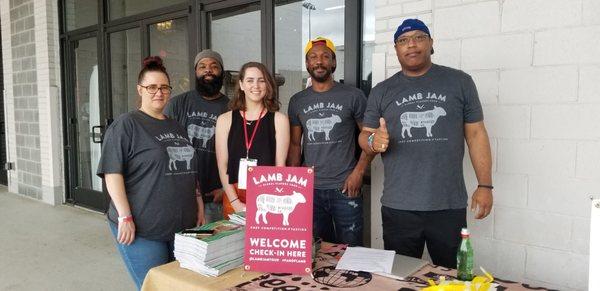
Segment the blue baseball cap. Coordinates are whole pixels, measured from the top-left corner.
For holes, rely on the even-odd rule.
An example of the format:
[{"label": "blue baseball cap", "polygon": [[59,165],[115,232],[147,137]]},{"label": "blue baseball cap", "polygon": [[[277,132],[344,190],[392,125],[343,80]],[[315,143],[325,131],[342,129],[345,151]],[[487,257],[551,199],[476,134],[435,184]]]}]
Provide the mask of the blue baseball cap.
[{"label": "blue baseball cap", "polygon": [[395,43],[399,36],[406,32],[417,30],[423,31],[424,32],[430,36],[431,36],[430,32],[428,28],[421,20],[417,19],[407,19],[402,22],[402,23],[397,29],[394,35],[393,43],[394,42]]}]

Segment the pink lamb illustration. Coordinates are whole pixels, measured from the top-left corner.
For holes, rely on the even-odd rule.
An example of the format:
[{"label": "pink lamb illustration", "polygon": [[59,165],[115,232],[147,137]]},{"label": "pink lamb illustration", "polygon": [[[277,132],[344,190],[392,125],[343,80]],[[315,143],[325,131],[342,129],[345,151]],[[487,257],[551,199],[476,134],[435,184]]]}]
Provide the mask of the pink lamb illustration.
[{"label": "pink lamb illustration", "polygon": [[293,212],[295,208],[298,203],[306,203],[305,197],[300,193],[294,191],[292,195],[282,195],[284,196],[269,194],[261,194],[257,196],[256,202],[257,210],[255,218],[256,223],[260,224],[259,218],[262,214],[262,220],[264,224],[268,224],[266,217],[267,213],[279,214],[283,214],[283,225],[289,225],[288,216]]}]

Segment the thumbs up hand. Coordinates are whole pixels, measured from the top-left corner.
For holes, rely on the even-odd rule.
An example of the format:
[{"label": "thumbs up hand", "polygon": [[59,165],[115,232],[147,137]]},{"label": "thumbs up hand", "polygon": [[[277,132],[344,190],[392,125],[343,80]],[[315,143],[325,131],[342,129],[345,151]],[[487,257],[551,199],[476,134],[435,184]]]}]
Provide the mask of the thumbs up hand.
[{"label": "thumbs up hand", "polygon": [[381,153],[386,151],[388,147],[389,143],[389,136],[387,128],[385,119],[380,117],[379,121],[380,125],[376,130],[374,135],[373,144],[373,150]]}]

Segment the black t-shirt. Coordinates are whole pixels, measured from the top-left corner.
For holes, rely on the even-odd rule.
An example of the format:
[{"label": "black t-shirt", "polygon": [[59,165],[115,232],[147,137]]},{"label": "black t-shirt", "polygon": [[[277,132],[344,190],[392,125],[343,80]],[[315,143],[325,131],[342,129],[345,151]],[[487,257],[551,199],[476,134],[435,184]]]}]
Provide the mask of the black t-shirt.
[{"label": "black t-shirt", "polygon": [[333,87],[325,92],[317,92],[310,87],[292,96],[287,109],[291,126],[301,126],[303,131],[302,146],[304,157],[304,166],[313,166],[316,172],[315,179],[315,189],[341,189],[346,179],[355,167],[357,162],[355,155],[356,136],[355,131],[358,123],[362,122],[367,100],[362,91],[353,87],[335,82]]},{"label": "black t-shirt", "polygon": [[[274,119],[275,119],[275,112],[268,112],[261,118],[260,123],[248,154],[249,159],[257,159],[257,166],[275,166],[276,150],[276,135]],[[238,182],[239,163],[241,158],[246,158],[246,150],[244,128],[243,124],[244,120],[239,111],[232,111],[232,121],[228,137],[228,164],[227,173],[229,177],[229,183],[234,184]],[[247,121],[247,131],[248,139],[250,139],[257,124],[257,120],[252,121]]]},{"label": "black t-shirt", "polygon": [[431,211],[467,208],[467,194],[463,174],[463,163],[465,139],[464,130],[465,123],[475,123],[483,120],[483,113],[475,84],[470,76],[462,71],[434,64],[423,76],[409,77],[400,72],[380,83],[372,89],[364,116],[363,125],[370,128],[378,128],[381,116],[385,119],[389,136],[389,145],[385,153],[381,154],[384,167],[384,187],[381,201],[384,206],[396,209],[414,211]]},{"label": "black t-shirt", "polygon": [[212,100],[208,100],[202,97],[196,90],[192,90],[177,96],[173,97],[164,110],[165,114],[174,119],[187,130],[187,135],[196,150],[197,159],[198,163],[199,181],[201,192],[205,194],[222,187],[218,172],[215,150],[215,129],[217,117],[221,114],[227,111],[229,99],[223,95],[216,99]]},{"label": "black t-shirt", "polygon": [[[119,116],[108,128],[104,136],[102,153],[97,173],[102,178],[109,173],[119,173],[123,175],[125,183],[126,194],[136,226],[136,234],[147,239],[164,241],[173,239],[174,233],[195,225],[197,214],[197,205],[195,195],[195,185],[197,170],[195,151],[188,140],[184,129],[175,121],[168,118],[164,120],[156,119],[140,111],[133,111]],[[118,214],[112,200],[108,212],[108,219],[117,223]]]}]

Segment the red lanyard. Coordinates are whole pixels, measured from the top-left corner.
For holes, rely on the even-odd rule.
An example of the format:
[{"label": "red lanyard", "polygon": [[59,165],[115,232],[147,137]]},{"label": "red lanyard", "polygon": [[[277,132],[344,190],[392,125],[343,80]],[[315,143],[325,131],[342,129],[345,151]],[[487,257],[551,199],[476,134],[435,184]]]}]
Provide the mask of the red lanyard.
[{"label": "red lanyard", "polygon": [[246,158],[248,158],[250,148],[251,148],[253,141],[260,123],[264,109],[265,108],[263,108],[260,113],[259,117],[251,135],[250,140],[248,140],[247,126],[246,113],[245,111],[241,112],[243,113],[243,124],[244,132],[245,142],[247,153]]}]

